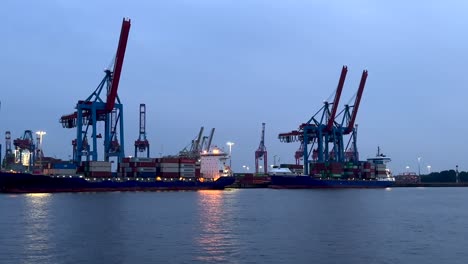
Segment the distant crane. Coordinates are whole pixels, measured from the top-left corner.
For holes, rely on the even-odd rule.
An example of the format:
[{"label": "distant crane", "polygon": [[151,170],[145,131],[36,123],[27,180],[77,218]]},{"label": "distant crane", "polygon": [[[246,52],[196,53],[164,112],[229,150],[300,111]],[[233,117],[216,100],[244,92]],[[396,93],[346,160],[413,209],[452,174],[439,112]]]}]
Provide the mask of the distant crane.
[{"label": "distant crane", "polygon": [[3,165],[4,168],[7,169],[9,168],[9,165],[13,164],[15,161],[15,156],[12,150],[11,133],[10,131],[6,131],[5,134],[5,155]]},{"label": "distant crane", "polygon": [[215,128],[212,128],[210,135],[208,139],[208,141],[205,149],[206,149],[207,152],[209,152],[211,147],[213,136],[214,136]]},{"label": "distant crane", "polygon": [[255,170],[258,175],[259,171],[259,160],[263,159],[264,167],[263,165],[263,170],[266,175],[267,173],[267,151],[265,145],[264,139],[265,131],[265,123],[262,123],[262,128],[260,144],[258,148],[255,152]]},{"label": "distant crane", "polygon": [[[212,129],[209,136],[204,136],[201,145],[201,152],[209,152],[210,150],[213,137],[215,130],[215,128],[212,128]],[[206,141],[207,140],[209,141]]]},{"label": "distant crane", "polygon": [[30,167],[31,169],[34,164],[35,158],[35,146],[33,136],[33,134],[31,130],[25,130],[25,131],[22,138],[14,139],[13,143],[18,154],[16,163],[17,162],[18,162],[24,165],[25,164]]},{"label": "distant crane", "polygon": [[[74,151],[73,156],[74,161],[79,164],[84,156],[88,160],[92,159],[94,161],[98,160],[97,139],[102,137],[97,131],[97,125],[99,121],[105,122],[104,143],[104,160],[109,162],[109,157],[116,156],[119,161],[124,157],[124,138],[123,107],[117,94],[129,33],[131,22],[129,18],[124,18],[122,22],[122,26],[116,55],[115,57],[113,70],[106,69],[104,78],[92,94],[84,100],[79,100],[76,106],[77,111],[69,115],[65,115],[60,118],[60,122],[64,128],[76,128],[76,139],[72,142]],[[106,96],[105,101],[101,96],[102,89],[106,89]],[[90,134],[92,144],[88,146],[88,134]],[[117,137],[119,131],[120,141]]]},{"label": "distant crane", "polygon": [[145,104],[140,104],[140,118],[139,125],[140,123],[139,130],[139,137],[135,142],[135,157],[137,157],[137,153],[140,152],[145,152],[146,150],[146,157],[149,158],[150,154],[150,146],[146,136],[146,108]]},{"label": "distant crane", "polygon": [[300,162],[303,157],[304,147],[305,146],[301,143],[299,148],[295,153],[295,157],[296,165],[300,165]]},{"label": "distant crane", "polygon": [[[345,109],[336,115],[337,109],[344,83],[347,71],[347,67],[343,66],[338,85],[336,91],[332,109],[329,111],[329,103],[325,101],[323,107],[307,122],[300,125],[298,130],[286,133],[282,133],[278,136],[281,142],[294,142],[299,141],[303,145],[304,173],[308,175],[309,171],[308,165],[310,161],[309,157],[313,152],[313,161],[320,163],[333,161],[338,162],[342,162],[346,159],[358,162],[358,155],[356,141],[357,128],[354,126],[358,110],[368,73],[364,69],[355,100],[354,105],[345,105]],[[350,142],[353,142],[351,147],[349,142],[346,149],[353,149],[353,157],[345,156],[345,150],[343,136],[351,134]],[[343,118],[341,124],[335,120],[343,113]],[[311,151],[307,148],[309,144],[312,144]],[[329,143],[333,144],[331,150],[329,148]],[[313,148],[316,143],[317,147]]]},{"label": "distant crane", "polygon": [[212,141],[215,130],[215,128],[212,128],[212,129],[209,136],[203,136],[204,127],[201,127],[199,132],[196,138],[191,141],[190,148],[187,148],[190,146],[186,146],[183,150],[179,152],[179,155],[185,157],[195,159],[199,159],[201,155],[201,153],[210,151]]},{"label": "distant crane", "polygon": [[202,150],[202,143],[201,145],[204,128],[205,127],[201,127],[197,137],[193,140],[192,140],[190,145],[190,149],[186,149],[188,148],[186,147],[181,151],[180,151],[179,155],[190,158],[198,159],[200,157],[200,153]]},{"label": "distant crane", "polygon": [[299,141],[303,146],[304,174],[308,174],[308,166],[310,154],[308,145],[312,144],[311,150],[313,150],[316,143],[317,145],[316,151],[317,155],[317,161],[319,162],[330,161],[330,156],[329,143],[333,143],[333,149],[336,149],[338,141],[335,126],[335,118],[339,102],[346,77],[348,71],[347,66],[343,66],[342,69],[332,105],[332,109],[330,111],[330,102],[325,101],[321,109],[312,116],[307,122],[300,125],[298,130],[286,133],[282,133],[278,136],[281,142],[294,142]]},{"label": "distant crane", "polygon": [[190,152],[195,153],[198,155],[200,153],[201,149],[201,141],[204,129],[202,126],[199,132],[198,136],[194,141],[193,139],[191,147]]}]

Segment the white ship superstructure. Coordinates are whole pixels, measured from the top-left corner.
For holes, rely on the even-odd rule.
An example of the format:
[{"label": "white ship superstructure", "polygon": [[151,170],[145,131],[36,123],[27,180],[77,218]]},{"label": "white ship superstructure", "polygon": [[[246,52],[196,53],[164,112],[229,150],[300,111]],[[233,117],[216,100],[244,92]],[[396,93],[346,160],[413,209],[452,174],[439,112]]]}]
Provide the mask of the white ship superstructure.
[{"label": "white ship superstructure", "polygon": [[231,170],[226,163],[229,157],[229,155],[222,150],[216,146],[213,146],[209,151],[205,151],[201,153],[200,158],[200,173],[203,178],[211,178],[216,179],[222,176],[227,176],[231,174]]}]

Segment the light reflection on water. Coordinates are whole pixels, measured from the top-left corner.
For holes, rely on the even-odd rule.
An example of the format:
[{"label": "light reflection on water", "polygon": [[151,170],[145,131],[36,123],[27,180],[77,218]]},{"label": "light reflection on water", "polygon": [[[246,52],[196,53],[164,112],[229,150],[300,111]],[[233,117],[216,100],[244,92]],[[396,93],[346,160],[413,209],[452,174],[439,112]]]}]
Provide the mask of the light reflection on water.
[{"label": "light reflection on water", "polygon": [[23,252],[29,257],[25,259],[24,258],[22,263],[48,263],[51,259],[43,254],[44,251],[48,251],[53,244],[50,237],[51,230],[50,221],[50,208],[51,194],[43,193],[38,193],[34,194],[28,194],[24,195],[26,206],[23,212],[24,218],[22,219],[23,223],[22,224],[24,235]]},{"label": "light reflection on water", "polygon": [[0,264],[24,264],[121,263],[271,263],[426,263],[468,263],[465,239],[468,232],[468,226],[465,222],[468,217],[468,188],[429,188],[423,189],[394,188],[385,190],[252,190],[187,192],[71,194],[33,195],[0,195]]},{"label": "light reflection on water", "polygon": [[199,236],[195,237],[195,243],[201,248],[195,259],[203,262],[225,262],[232,256],[236,255],[237,251],[238,239],[232,231],[231,216],[227,207],[226,199],[230,199],[226,195],[226,191],[202,191],[198,192],[198,199],[199,217],[198,215],[200,230]]}]

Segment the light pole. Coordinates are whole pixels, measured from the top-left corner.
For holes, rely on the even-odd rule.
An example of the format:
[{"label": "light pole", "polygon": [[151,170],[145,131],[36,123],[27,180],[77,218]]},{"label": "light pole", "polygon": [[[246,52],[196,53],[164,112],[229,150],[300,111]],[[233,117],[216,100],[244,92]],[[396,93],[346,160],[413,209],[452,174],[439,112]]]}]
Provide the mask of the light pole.
[{"label": "light pole", "polygon": [[428,174],[432,173],[431,172],[431,166],[429,165],[427,165]]},{"label": "light pole", "polygon": [[420,167],[421,157],[416,158],[418,159],[418,176],[420,177],[421,176],[420,171]]},{"label": "light pole", "polygon": [[42,137],[47,134],[46,133],[45,131],[37,131],[36,133],[39,137],[39,145],[41,152],[42,150]]},{"label": "light pole", "polygon": [[39,157],[39,162],[42,170],[42,155],[43,157],[42,142],[43,141],[42,138],[45,134],[46,136],[46,132],[44,131],[37,131],[36,133],[39,137],[39,142],[38,146],[39,150],[38,149],[36,153],[38,153]]},{"label": "light pole", "polygon": [[408,174],[410,167],[409,166],[406,166],[406,171]]},{"label": "light pole", "polygon": [[234,143],[229,141],[226,143],[229,147],[229,153],[230,165],[229,165],[232,171],[232,154],[231,156],[232,152],[232,147],[234,144]]}]

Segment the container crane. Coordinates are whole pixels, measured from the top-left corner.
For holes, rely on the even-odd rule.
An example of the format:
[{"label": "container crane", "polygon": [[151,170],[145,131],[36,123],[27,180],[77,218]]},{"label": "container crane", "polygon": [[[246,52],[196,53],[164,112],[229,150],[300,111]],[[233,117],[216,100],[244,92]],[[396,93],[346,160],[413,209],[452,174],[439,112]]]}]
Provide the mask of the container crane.
[{"label": "container crane", "polygon": [[9,168],[9,165],[13,164],[15,161],[15,156],[12,150],[11,132],[10,131],[6,131],[5,134],[5,155],[3,165],[4,168],[7,169]]},{"label": "container crane", "polygon": [[[353,157],[349,157],[349,152],[346,159],[350,160],[359,161],[359,158],[357,148],[357,125],[355,125],[355,122],[362,96],[365,86],[368,74],[368,70],[364,70],[362,74],[359,86],[355,98],[353,105],[346,104],[343,109],[338,116],[343,115],[341,123],[337,125],[337,133],[340,134],[340,140],[338,144],[340,152],[340,161],[344,161],[344,147],[343,136],[351,134],[351,136],[346,148],[347,150],[352,148]],[[352,144],[350,147],[350,142]]]},{"label": "container crane", "polygon": [[[308,165],[310,153],[308,145],[312,144],[311,150],[313,150],[316,143],[317,145],[316,151],[318,155],[317,160],[319,162],[329,161],[329,143],[333,143],[333,149],[335,149],[338,141],[335,126],[335,118],[339,102],[346,77],[348,71],[347,66],[343,66],[335,93],[333,103],[325,102],[321,109],[314,114],[307,122],[300,125],[298,130],[286,133],[282,133],[278,136],[281,142],[285,142],[287,143],[300,141],[303,146],[304,174],[308,174]],[[332,109],[330,111],[330,105],[332,105]]]},{"label": "container crane", "polygon": [[264,143],[265,127],[265,123],[262,123],[261,141],[260,142],[258,149],[255,152],[255,171],[258,175],[259,171],[259,160],[263,159],[264,166],[263,167],[264,174],[267,174],[267,167],[268,169],[267,160],[267,151]]},{"label": "container crane", "polygon": [[[98,161],[97,143],[97,139],[103,136],[97,133],[97,124],[100,120],[105,123],[104,134],[104,160],[109,162],[109,157],[116,156],[120,161],[124,156],[124,135],[123,112],[123,106],[117,94],[129,33],[131,22],[129,18],[123,18],[120,36],[114,63],[113,70],[106,69],[104,78],[92,94],[84,100],[79,100],[76,106],[77,111],[69,115],[65,115],[60,118],[60,122],[64,128],[76,128],[76,139],[72,142],[74,151],[73,156],[75,163],[81,163],[83,155],[88,160],[92,159],[94,161]],[[106,96],[104,99],[100,96],[104,88]],[[88,146],[88,136],[90,134],[92,144]],[[120,140],[118,140],[118,129],[119,131]]]},{"label": "container crane", "polygon": [[208,138],[208,141],[206,147],[206,151],[209,152],[211,147],[213,136],[214,136],[215,128],[212,128],[210,135]]},{"label": "container crane", "polygon": [[295,153],[294,158],[295,156],[296,165],[300,165],[300,162],[303,157],[304,149],[304,147],[302,143],[301,143],[299,148]]},{"label": "container crane", "polygon": [[15,139],[13,142],[15,149],[18,154],[17,161],[15,162],[18,162],[24,165],[27,164],[31,169],[34,164],[35,158],[35,146],[32,131],[30,130],[25,130],[25,131],[22,138]]},{"label": "container crane", "polygon": [[345,149],[345,161],[352,162],[358,162],[359,160],[359,153],[357,147],[357,131],[358,125],[356,124],[354,129],[352,132],[351,136]]},{"label": "container crane", "polygon": [[198,159],[202,150],[202,144],[201,144],[203,133],[204,127],[201,127],[198,136],[197,135],[196,139],[192,140],[190,147],[190,149],[187,149],[188,146],[183,149],[183,150],[179,152],[179,155],[182,156],[190,158]]},{"label": "container crane", "polygon": [[[350,134],[353,130],[357,114],[362,97],[362,96],[365,86],[368,74],[368,70],[364,70],[361,77],[360,83],[355,99],[354,104],[350,106],[351,105],[345,105],[343,120],[342,121],[340,126],[344,128],[343,134],[348,135],[346,134]],[[352,107],[352,113],[350,110]]]},{"label": "container crane", "polygon": [[139,133],[139,137],[135,142],[135,157],[137,157],[137,153],[140,152],[145,152],[146,150],[146,157],[149,158],[150,154],[150,146],[146,136],[146,105],[144,104],[140,104],[140,108]]},{"label": "container crane", "polygon": [[209,136],[203,136],[202,142],[201,143],[201,147],[200,151],[204,153],[210,151],[212,141],[215,129],[216,128],[212,128],[212,129]]},{"label": "container crane", "polygon": [[191,150],[189,150],[193,153],[199,154],[201,149],[201,141],[204,129],[202,126],[199,132],[198,137],[194,140],[192,141]]}]

